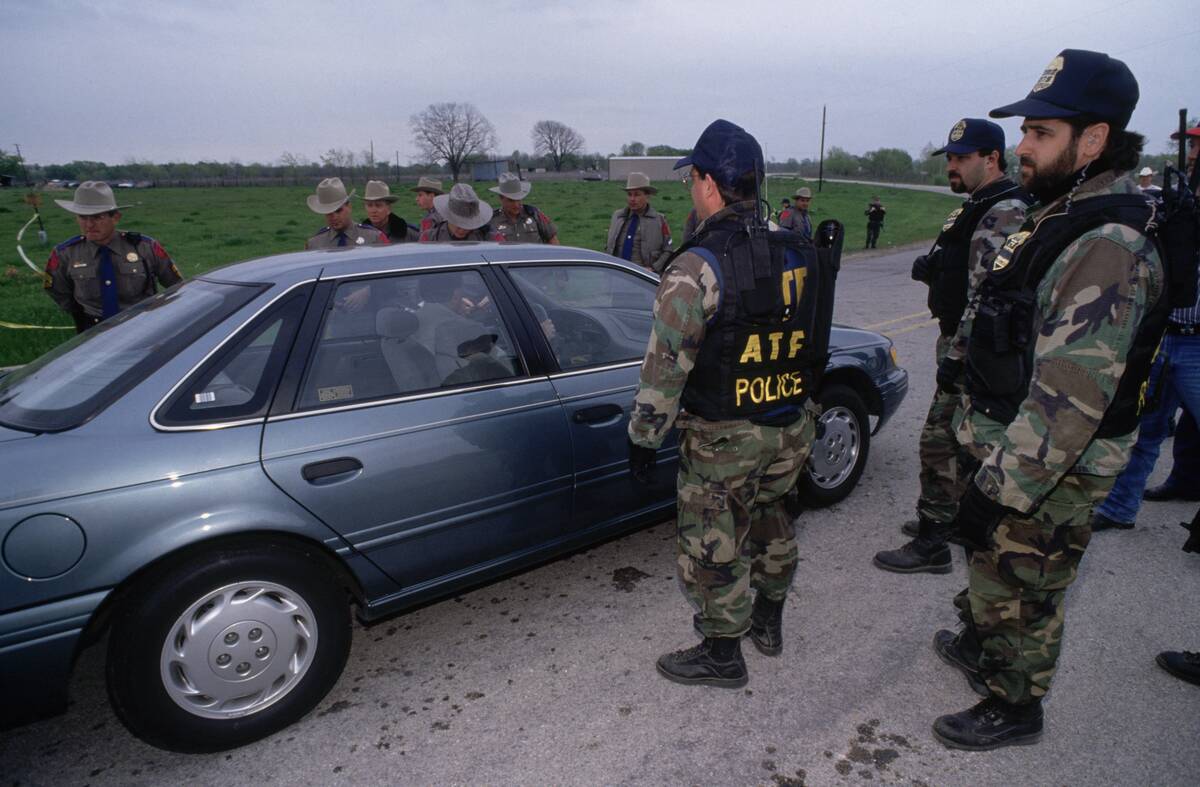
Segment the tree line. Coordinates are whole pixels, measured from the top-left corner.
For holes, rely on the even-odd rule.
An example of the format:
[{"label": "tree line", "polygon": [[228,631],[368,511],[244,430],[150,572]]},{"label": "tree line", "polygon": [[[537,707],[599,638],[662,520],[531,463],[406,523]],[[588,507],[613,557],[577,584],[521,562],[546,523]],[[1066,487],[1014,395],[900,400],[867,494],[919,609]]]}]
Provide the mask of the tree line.
[{"label": "tree line", "polygon": [[[95,179],[139,185],[234,185],[268,183],[310,183],[316,178],[335,176],[359,180],[375,177],[409,177],[436,172],[457,180],[475,160],[502,159],[512,162],[518,171],[540,169],[551,171],[602,170],[610,156],[684,156],[692,151],[663,144],[648,146],[636,140],[622,145],[618,154],[586,153],[586,140],[577,130],[558,120],[538,120],[530,130],[531,153],[515,150],[507,155],[497,155],[498,140],[492,123],[471,103],[446,102],[432,104],[409,118],[411,141],[420,152],[422,160],[405,164],[376,155],[373,146],[363,151],[334,147],[312,158],[300,152],[285,151],[271,163],[243,163],[238,160],[158,163],[135,159],[119,164],[83,160],[45,165],[24,164],[19,156],[0,149],[0,175],[10,175],[13,182],[78,181]],[[938,147],[929,142],[915,159],[902,148],[882,148],[857,155],[833,145],[822,161],[810,158],[766,162],[768,172],[797,174],[806,178],[825,177],[939,184],[945,184],[944,158],[929,156]],[[1174,157],[1169,154],[1147,154],[1139,164],[1160,171]],[[1013,147],[1006,151],[1010,172],[1016,172],[1017,160]]]}]

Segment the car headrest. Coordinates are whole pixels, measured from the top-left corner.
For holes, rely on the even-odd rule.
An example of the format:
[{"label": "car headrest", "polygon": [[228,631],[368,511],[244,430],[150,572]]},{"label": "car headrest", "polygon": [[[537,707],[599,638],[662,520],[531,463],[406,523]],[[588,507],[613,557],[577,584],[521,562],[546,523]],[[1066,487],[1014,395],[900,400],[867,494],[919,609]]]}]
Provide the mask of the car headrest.
[{"label": "car headrest", "polygon": [[376,332],[381,337],[402,340],[408,339],[417,331],[419,324],[417,317],[411,312],[395,307],[386,307],[379,310],[376,316]]}]

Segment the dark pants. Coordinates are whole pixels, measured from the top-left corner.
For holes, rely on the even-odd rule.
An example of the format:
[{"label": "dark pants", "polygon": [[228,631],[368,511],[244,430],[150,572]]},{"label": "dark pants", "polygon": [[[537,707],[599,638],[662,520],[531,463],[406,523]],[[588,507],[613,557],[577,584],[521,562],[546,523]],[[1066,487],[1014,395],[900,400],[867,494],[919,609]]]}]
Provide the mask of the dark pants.
[{"label": "dark pants", "polygon": [[880,223],[868,222],[867,231],[866,248],[875,248],[881,230],[882,224]]},{"label": "dark pants", "polygon": [[1166,483],[1169,487],[1186,488],[1195,483],[1200,477],[1200,431],[1195,416],[1188,410],[1184,409],[1175,430],[1173,448],[1173,466]]}]

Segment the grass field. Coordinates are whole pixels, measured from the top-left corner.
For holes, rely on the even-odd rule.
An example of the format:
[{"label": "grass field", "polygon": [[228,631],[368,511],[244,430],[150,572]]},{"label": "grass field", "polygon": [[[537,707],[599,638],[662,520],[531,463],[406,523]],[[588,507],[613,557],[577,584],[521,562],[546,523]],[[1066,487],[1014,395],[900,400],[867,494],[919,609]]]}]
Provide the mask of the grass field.
[{"label": "grass field", "polygon": [[[321,217],[307,210],[304,198],[313,191],[303,187],[230,187],[222,188],[120,190],[118,202],[135,204],[123,212],[121,228],[139,231],[162,241],[186,278],[226,264],[303,248],[304,240],[324,225]],[[957,200],[946,195],[893,188],[827,182],[812,204],[814,225],[827,218],[838,218],[847,225],[846,251],[862,248],[865,237],[864,208],[872,195],[879,194],[888,211],[880,246],[893,246],[933,237]],[[42,291],[41,278],[20,260],[15,248],[16,232],[32,216],[21,189],[0,190],[0,237],[5,241],[0,257],[0,323],[69,327],[70,321]],[[556,221],[563,244],[602,249],[612,211],[625,205],[621,182],[544,182],[536,182],[528,200]],[[19,329],[0,326],[0,367],[28,362],[73,335],[71,330]],[[73,216],[54,204],[53,198],[70,199],[70,192],[46,192],[41,209],[51,246],[79,233]],[[672,230],[678,235],[691,204],[683,184],[663,183],[651,203],[667,215]],[[43,266],[51,250],[38,244],[36,223],[25,232],[23,248],[36,265]],[[774,206],[802,182],[771,179],[769,198]],[[395,211],[414,223],[419,212],[406,189]],[[482,197],[495,197],[485,191],[489,183],[474,184]],[[355,208],[359,221],[366,218],[361,206]]]}]

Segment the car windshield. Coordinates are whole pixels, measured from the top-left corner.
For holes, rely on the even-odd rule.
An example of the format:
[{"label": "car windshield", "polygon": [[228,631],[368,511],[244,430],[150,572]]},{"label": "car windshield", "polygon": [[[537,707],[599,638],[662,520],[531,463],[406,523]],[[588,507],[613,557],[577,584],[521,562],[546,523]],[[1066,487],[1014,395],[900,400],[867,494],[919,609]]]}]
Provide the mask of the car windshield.
[{"label": "car windshield", "polygon": [[32,432],[63,431],[83,424],[198,338],[264,290],[268,285],[221,283],[194,279],[144,301],[68,341],[24,367],[0,379],[0,425]]}]

